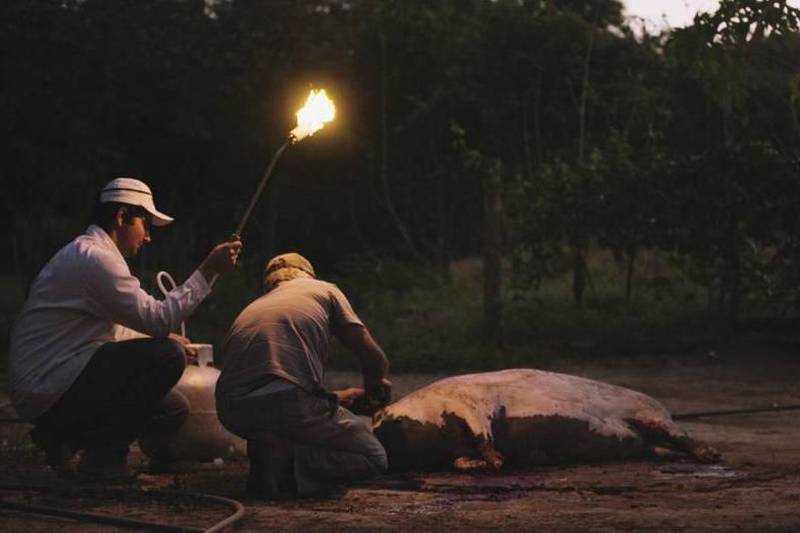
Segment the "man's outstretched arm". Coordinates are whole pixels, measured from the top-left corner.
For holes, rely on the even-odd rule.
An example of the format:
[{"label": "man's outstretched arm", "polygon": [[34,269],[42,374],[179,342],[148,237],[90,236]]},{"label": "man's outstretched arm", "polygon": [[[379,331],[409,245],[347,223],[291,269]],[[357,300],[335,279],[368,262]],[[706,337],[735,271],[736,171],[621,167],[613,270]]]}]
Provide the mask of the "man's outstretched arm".
[{"label": "man's outstretched arm", "polygon": [[374,339],[366,327],[358,324],[349,324],[340,328],[336,333],[337,338],[349,349],[354,352],[360,361],[367,398],[386,404],[390,400],[391,392],[391,384],[388,380],[389,362],[384,352]]}]

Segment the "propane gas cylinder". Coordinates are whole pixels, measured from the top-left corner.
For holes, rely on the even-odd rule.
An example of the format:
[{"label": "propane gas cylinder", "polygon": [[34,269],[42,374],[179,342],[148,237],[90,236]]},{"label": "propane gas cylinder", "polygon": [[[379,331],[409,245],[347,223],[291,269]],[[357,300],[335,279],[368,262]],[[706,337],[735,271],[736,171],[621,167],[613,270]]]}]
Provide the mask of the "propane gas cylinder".
[{"label": "propane gas cylinder", "polygon": [[194,344],[189,346],[195,348],[198,353],[198,363],[187,365],[179,382],[175,385],[175,389],[186,397],[190,405],[190,412],[186,420],[166,445],[166,450],[163,445],[157,450],[145,437],[140,439],[140,447],[145,454],[151,455],[155,452],[166,455],[179,461],[199,461],[204,462],[227,456],[233,453],[246,453],[246,444],[244,440],[227,431],[220,422],[217,416],[214,393],[220,371],[213,366],[213,350],[212,345]]}]

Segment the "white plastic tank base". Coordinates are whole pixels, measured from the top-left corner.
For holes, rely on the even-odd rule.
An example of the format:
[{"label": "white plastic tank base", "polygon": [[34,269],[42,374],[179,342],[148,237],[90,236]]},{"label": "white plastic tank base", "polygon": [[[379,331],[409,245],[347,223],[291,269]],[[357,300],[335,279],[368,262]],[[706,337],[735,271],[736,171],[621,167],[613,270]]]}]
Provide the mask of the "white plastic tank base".
[{"label": "white plastic tank base", "polygon": [[[187,419],[167,445],[168,455],[179,461],[195,461],[206,462],[236,454],[246,455],[246,442],[226,430],[218,420],[214,392],[220,371],[212,366],[200,366],[191,364],[186,367],[183,375],[174,388],[187,398],[191,407],[190,413]],[[209,353],[210,345],[198,345],[199,359],[208,365],[213,364],[213,351]],[[150,447],[140,442],[142,450],[145,454],[150,452]]]}]

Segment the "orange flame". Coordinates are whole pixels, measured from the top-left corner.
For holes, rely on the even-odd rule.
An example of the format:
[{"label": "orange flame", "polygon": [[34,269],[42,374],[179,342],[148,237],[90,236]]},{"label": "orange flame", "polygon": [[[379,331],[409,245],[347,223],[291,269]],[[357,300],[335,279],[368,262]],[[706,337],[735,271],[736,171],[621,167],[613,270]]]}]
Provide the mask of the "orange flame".
[{"label": "orange flame", "polygon": [[297,127],[291,131],[290,136],[297,142],[313,134],[322,128],[335,117],[335,107],[332,101],[328,97],[324,89],[319,90],[312,90],[308,96],[304,106],[296,112],[297,120]]}]

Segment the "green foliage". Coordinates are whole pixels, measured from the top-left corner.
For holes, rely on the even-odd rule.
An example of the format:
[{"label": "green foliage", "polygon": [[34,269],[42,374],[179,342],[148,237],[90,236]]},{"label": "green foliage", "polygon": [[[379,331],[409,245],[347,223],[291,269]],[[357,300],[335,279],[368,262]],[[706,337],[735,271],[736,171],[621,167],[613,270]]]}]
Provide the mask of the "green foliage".
[{"label": "green foliage", "polygon": [[[794,303],[800,272],[796,209],[800,84],[795,63],[800,51],[800,12],[785,1],[723,0],[715,12],[698,16],[691,26],[656,37],[635,35],[621,18],[622,3],[615,0],[306,0],[205,2],[201,0],[6,0],[0,3],[0,73],[0,154],[7,163],[0,171],[0,244],[11,250],[0,259],[0,272],[28,282],[59,247],[82,230],[96,190],[115,175],[138,175],[153,185],[159,208],[176,216],[177,223],[159,232],[133,269],[142,274],[166,268],[185,278],[215,242],[227,237],[243,211],[264,166],[293,125],[293,112],[310,85],[326,87],[338,106],[338,119],[320,134],[288,149],[244,233],[246,255],[242,272],[223,281],[189,326],[194,338],[219,342],[233,316],[252,296],[262,261],[277,251],[300,250],[325,272],[339,266],[342,280],[406,366],[499,365],[491,349],[481,345],[483,288],[452,279],[447,266],[459,258],[480,256],[503,235],[501,255],[509,259],[503,314],[507,353],[541,336],[525,334],[528,321],[569,336],[571,323],[592,338],[635,330],[626,314],[643,300],[638,259],[647,249],[673,256],[688,284],[700,284],[713,311],[734,317],[744,305],[770,298]],[[610,252],[624,268],[622,291],[601,297],[603,281],[595,272],[581,312],[548,293],[550,285],[577,279],[583,254],[598,249]],[[652,302],[637,315],[653,321],[679,322],[668,305]],[[501,189],[502,225],[485,215],[486,200]],[[603,318],[619,317],[618,328]]]},{"label": "green foliage", "polygon": [[[480,261],[454,263],[447,275],[413,264],[405,264],[375,256],[354,258],[340,265],[334,278],[351,300],[356,310],[390,357],[393,371],[468,371],[520,366],[547,367],[560,361],[585,357],[607,357],[700,349],[713,341],[713,318],[708,315],[704,290],[681,271],[678,265],[662,258],[661,274],[640,278],[633,301],[625,302],[623,276],[618,264],[595,252],[589,260],[593,286],[583,307],[575,307],[566,273],[562,268],[537,287],[517,287],[504,292],[504,344],[499,346],[481,343]],[[341,350],[331,362],[339,368],[358,368],[354,359]]]},{"label": "green foliage", "polygon": [[[749,139],[756,139],[774,127],[773,124],[758,124],[753,121],[763,118],[762,114],[753,111],[773,106],[783,107],[790,97],[790,81],[792,66],[781,59],[796,48],[797,33],[800,28],[800,10],[789,5],[787,1],[763,2],[759,0],[723,0],[716,12],[698,14],[692,26],[678,30],[671,36],[668,48],[669,57],[683,68],[688,68],[692,77],[700,83],[708,101],[721,115],[717,125],[722,128],[719,137],[722,143],[730,145]],[[770,123],[779,116],[774,109],[769,115]]]},{"label": "green foliage", "polygon": [[[447,274],[428,266],[401,263],[389,258],[366,255],[353,258],[337,267],[337,273],[331,277],[342,289],[392,361],[393,370],[416,370],[421,371],[451,368],[471,368],[482,362],[476,345],[480,343],[480,287],[473,284],[467,286],[450,281]],[[353,364],[352,358],[334,357],[334,364]]]},{"label": "green foliage", "polygon": [[626,302],[624,284],[624,270],[618,261],[603,253],[593,252],[588,260],[591,283],[584,306],[577,307],[569,296],[569,281],[565,271],[550,277],[535,290],[519,290],[514,293],[511,305],[515,316],[510,317],[510,335],[519,337],[519,342],[547,343],[562,347],[568,351],[588,351],[604,355],[667,351],[684,347],[681,343],[691,343],[693,337],[705,332],[708,321],[702,287],[669,261],[650,250],[647,255],[650,260],[659,265],[658,273],[646,272],[637,279],[633,298]]},{"label": "green foliage", "polygon": [[[712,153],[685,161],[678,171],[670,176],[669,189],[665,189],[665,198],[673,207],[668,225],[673,228],[684,227],[686,232],[673,233],[670,239],[674,250],[685,256],[692,265],[696,281],[719,287],[720,297],[724,300],[734,284],[740,298],[753,291],[761,292],[771,284],[763,285],[766,263],[772,271],[771,277],[794,278],[795,273],[777,273],[781,268],[771,258],[781,257],[794,247],[793,239],[787,239],[785,231],[795,225],[791,206],[783,200],[799,193],[796,166],[767,142],[736,146],[730,150],[722,148]],[[782,268],[793,269],[792,261],[782,263]]]}]

